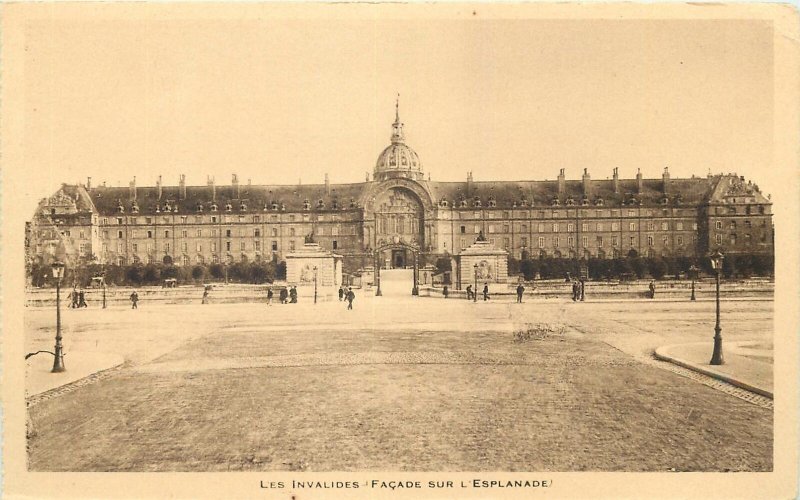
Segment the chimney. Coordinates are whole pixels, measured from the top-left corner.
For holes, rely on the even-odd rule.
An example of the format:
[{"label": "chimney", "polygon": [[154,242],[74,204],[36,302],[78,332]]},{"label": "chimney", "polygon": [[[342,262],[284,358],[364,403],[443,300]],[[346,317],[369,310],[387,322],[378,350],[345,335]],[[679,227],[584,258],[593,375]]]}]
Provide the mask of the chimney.
[{"label": "chimney", "polygon": [[471,196],[473,179],[472,172],[470,171],[468,172],[467,181],[467,188],[466,193],[467,197]]},{"label": "chimney", "polygon": [[557,177],[557,181],[558,191],[559,194],[564,194],[565,192],[565,169],[561,168]]},{"label": "chimney", "polygon": [[588,197],[591,193],[591,180],[590,175],[587,168],[584,168],[582,179],[583,191],[584,195]]},{"label": "chimney", "polygon": [[134,176],[132,181],[130,181],[129,186],[129,198],[132,200],[136,200],[137,196],[136,181],[136,177]]},{"label": "chimney", "polygon": [[639,168],[637,168],[636,181],[637,179],[637,193],[642,193],[643,191],[643,186],[642,175]]},{"label": "chimney", "polygon": [[216,201],[216,195],[215,182],[214,177],[210,176],[207,177],[208,186],[209,186],[211,191],[212,201]]},{"label": "chimney", "polygon": [[240,188],[237,174],[232,174],[232,198],[236,199],[240,199],[241,197]]},{"label": "chimney", "polygon": [[329,196],[330,194],[330,186],[328,173],[325,173],[324,177],[325,191],[326,196]]},{"label": "chimney", "polygon": [[87,191],[91,191],[91,179],[93,179],[89,176],[90,177],[87,177],[86,189]]},{"label": "chimney", "polygon": [[185,174],[180,174],[179,183],[179,198],[182,200],[186,199],[187,195],[186,196],[186,191]]},{"label": "chimney", "polygon": [[162,197],[163,192],[162,187],[162,178],[159,174],[156,185],[157,187],[157,198],[159,201]]},{"label": "chimney", "polygon": [[669,187],[670,175],[668,169],[668,167],[665,167],[662,176],[662,190],[664,194],[668,194],[669,192]]},{"label": "chimney", "polygon": [[614,191],[617,195],[620,191],[619,178],[618,173],[618,169],[616,166],[613,170],[613,185]]}]

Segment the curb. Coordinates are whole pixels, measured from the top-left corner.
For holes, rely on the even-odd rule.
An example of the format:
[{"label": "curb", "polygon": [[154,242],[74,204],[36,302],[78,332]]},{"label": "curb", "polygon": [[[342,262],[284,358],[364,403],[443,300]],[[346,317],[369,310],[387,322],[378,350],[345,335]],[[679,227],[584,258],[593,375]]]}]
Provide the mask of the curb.
[{"label": "curb", "polygon": [[773,392],[754,386],[748,383],[724,373],[683,360],[664,353],[663,349],[671,346],[663,346],[658,348],[654,352],[654,356],[660,360],[670,362],[677,365],[728,383],[745,390],[761,395],[770,399],[774,399]]}]

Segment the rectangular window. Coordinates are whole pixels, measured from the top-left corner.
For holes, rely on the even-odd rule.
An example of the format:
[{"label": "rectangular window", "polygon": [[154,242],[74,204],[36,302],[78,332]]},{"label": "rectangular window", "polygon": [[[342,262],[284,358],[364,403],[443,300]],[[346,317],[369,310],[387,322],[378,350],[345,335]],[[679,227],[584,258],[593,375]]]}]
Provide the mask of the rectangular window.
[{"label": "rectangular window", "polygon": [[654,240],[652,236],[650,235],[648,235],[647,238],[647,245],[649,246],[653,246],[654,244]]},{"label": "rectangular window", "polygon": [[717,245],[721,245],[722,241],[722,236],[721,234],[717,234],[716,236],[715,234],[715,241]]},{"label": "rectangular window", "polygon": [[510,244],[510,242],[509,238],[504,238],[503,240],[503,244],[504,248],[508,248]]},{"label": "rectangular window", "polygon": [[636,229],[636,224],[634,222],[630,222],[629,225],[629,231],[635,231]]},{"label": "rectangular window", "polygon": [[332,249],[336,250],[338,248],[338,244],[337,240],[333,240],[332,243]]},{"label": "rectangular window", "polygon": [[495,226],[493,224],[489,224],[488,228],[488,232],[491,234],[495,233]]},{"label": "rectangular window", "polygon": [[123,251],[123,246],[122,242],[118,242],[117,245],[117,253],[122,253]]},{"label": "rectangular window", "polygon": [[260,216],[256,215],[254,215],[253,218],[253,222],[256,223],[260,223]]},{"label": "rectangular window", "polygon": [[182,242],[181,246],[182,250],[184,253],[188,251],[188,243],[186,242]]},{"label": "rectangular window", "polygon": [[81,255],[85,255],[87,252],[87,244],[85,243],[80,243],[79,246],[79,252]]},{"label": "rectangular window", "polygon": [[681,236],[677,236],[676,241],[678,246],[682,246],[683,244],[683,237]]},{"label": "rectangular window", "polygon": [[629,245],[632,247],[636,246],[635,245],[635,238],[636,237],[633,236],[629,237]]},{"label": "rectangular window", "polygon": [[212,216],[211,218],[211,222],[214,223],[218,222],[217,221],[217,216]]},{"label": "rectangular window", "polygon": [[582,236],[582,246],[583,248],[587,248],[588,246],[588,237],[586,236]]},{"label": "rectangular window", "polygon": [[716,221],[715,224],[715,229],[720,230],[722,229],[722,221]]},{"label": "rectangular window", "polygon": [[226,229],[225,234],[226,237],[231,237],[232,232],[231,229]]},{"label": "rectangular window", "polygon": [[538,232],[543,233],[545,231],[544,227],[545,227],[544,223],[539,223],[538,226]]},{"label": "rectangular window", "polygon": [[256,240],[254,243],[254,248],[256,251],[260,251],[261,249],[261,245],[259,240]]},{"label": "rectangular window", "polygon": [[117,217],[117,223],[118,225],[122,225],[123,223],[123,218],[121,217]]},{"label": "rectangular window", "polygon": [[239,236],[241,237],[245,237],[246,233],[246,230],[244,228],[240,228],[239,231]]},{"label": "rectangular window", "polygon": [[188,237],[188,230],[182,230],[181,233],[181,237],[185,238]]},{"label": "rectangular window", "polygon": [[274,252],[278,251],[278,242],[276,241],[272,241],[271,244],[271,248]]},{"label": "rectangular window", "polygon": [[[202,252],[202,245],[201,243],[197,243],[196,246],[196,250],[198,253]],[[213,247],[213,244],[212,245]]]},{"label": "rectangular window", "polygon": [[475,224],[474,227],[474,234],[479,234],[480,232],[481,226],[479,224]]},{"label": "rectangular window", "polygon": [[123,230],[122,232],[121,230],[117,232],[117,237],[120,239],[124,238],[123,237]]},{"label": "rectangular window", "polygon": [[654,231],[654,224],[652,221],[648,221],[647,224],[647,231]]},{"label": "rectangular window", "polygon": [[153,231],[149,230],[147,232],[147,238],[152,238],[153,236]]},{"label": "rectangular window", "polygon": [[289,229],[289,235],[293,237],[294,235],[295,237],[295,227],[294,229],[293,227]]},{"label": "rectangular window", "polygon": [[628,210],[628,216],[633,217],[637,216],[636,215],[636,211],[634,210]]},{"label": "rectangular window", "polygon": [[581,231],[586,232],[590,231],[589,230],[589,226],[588,223],[582,223],[581,226]]},{"label": "rectangular window", "polygon": [[231,251],[231,243],[232,242],[228,241],[226,243],[226,251]]},{"label": "rectangular window", "polygon": [[545,238],[543,237],[539,237],[538,240],[538,247],[540,248],[544,248],[545,244]]},{"label": "rectangular window", "polygon": [[241,251],[245,251],[246,249],[246,243],[245,241],[241,241],[240,244],[240,249]]},{"label": "rectangular window", "polygon": [[509,226],[508,224],[504,224],[503,227],[503,233],[508,233],[509,231]]},{"label": "rectangular window", "polygon": [[461,238],[460,245],[462,249],[466,248],[466,242],[465,238]]},{"label": "rectangular window", "polygon": [[137,243],[133,243],[132,246],[132,250],[134,253],[138,252],[138,245]]},{"label": "rectangular window", "polygon": [[259,238],[261,234],[260,229],[254,229],[254,237]]},{"label": "rectangular window", "polygon": [[104,239],[108,239],[109,236],[109,232],[106,230],[105,229],[102,233]]},{"label": "rectangular window", "polygon": [[732,233],[730,236],[730,241],[731,245],[735,245],[737,241],[737,237],[735,233]]},{"label": "rectangular window", "polygon": [[552,211],[552,216],[553,218],[557,218],[559,214],[557,211]]},{"label": "rectangular window", "polygon": [[290,251],[294,251],[295,249],[295,241],[293,240],[292,239],[289,243],[289,249]]},{"label": "rectangular window", "polygon": [[277,237],[278,235],[278,229],[276,227],[272,227],[271,230],[271,234],[273,237]]},{"label": "rectangular window", "polygon": [[165,243],[164,245],[164,249],[165,253],[169,253],[170,251],[170,245],[169,243]]},{"label": "rectangular window", "polygon": [[558,248],[560,243],[560,238],[557,236],[556,235],[553,239],[553,246],[556,248]]},{"label": "rectangular window", "polygon": [[80,232],[79,230],[79,237],[80,239],[84,239],[85,237],[85,233],[82,229]]},{"label": "rectangular window", "polygon": [[574,230],[574,224],[570,223],[568,223],[567,226],[567,232],[573,232]]},{"label": "rectangular window", "polygon": [[466,227],[463,225],[461,225],[460,228],[460,232],[461,234],[465,234],[466,232]]},{"label": "rectangular window", "polygon": [[165,230],[165,234],[164,236],[165,238],[169,238],[170,234],[169,230]]},{"label": "rectangular window", "polygon": [[597,223],[597,231],[600,232],[598,231],[602,231],[604,230],[603,228],[603,224],[601,223]]},{"label": "rectangular window", "polygon": [[217,250],[217,242],[212,242],[211,245],[211,250],[212,252],[216,252]]},{"label": "rectangular window", "polygon": [[696,222],[692,224],[692,229],[696,231],[698,228],[698,226]]},{"label": "rectangular window", "polygon": [[568,245],[570,248],[574,247],[574,238],[571,236],[569,236],[567,240],[568,240]]},{"label": "rectangular window", "polygon": [[131,233],[130,231],[131,238],[137,238],[137,232],[135,230],[131,230]]},{"label": "rectangular window", "polygon": [[147,217],[145,218],[146,224],[152,224],[152,219],[151,217]]},{"label": "rectangular window", "polygon": [[181,216],[181,223],[186,224],[188,219],[188,217],[186,216]]},{"label": "rectangular window", "polygon": [[331,235],[334,236],[338,236],[339,232],[338,230],[338,226],[333,226],[331,229]]},{"label": "rectangular window", "polygon": [[598,247],[602,247],[603,245],[603,237],[601,236],[597,236],[596,242]]},{"label": "rectangular window", "polygon": [[665,246],[665,247],[669,245],[669,237],[667,236],[663,236],[662,241],[663,246]]},{"label": "rectangular window", "polygon": [[683,222],[677,222],[676,225],[676,230],[681,231],[684,229],[683,226]]},{"label": "rectangular window", "polygon": [[613,231],[619,231],[619,223],[617,222],[612,222],[611,229]]},{"label": "rectangular window", "polygon": [[664,231],[668,231],[669,229],[669,223],[667,222],[662,222],[661,225],[661,230]]},{"label": "rectangular window", "polygon": [[552,227],[552,231],[555,233],[558,232],[559,228],[559,224],[557,223],[553,223]]},{"label": "rectangular window", "polygon": [[618,247],[619,245],[618,237],[616,236],[612,236],[611,239],[612,247]]}]

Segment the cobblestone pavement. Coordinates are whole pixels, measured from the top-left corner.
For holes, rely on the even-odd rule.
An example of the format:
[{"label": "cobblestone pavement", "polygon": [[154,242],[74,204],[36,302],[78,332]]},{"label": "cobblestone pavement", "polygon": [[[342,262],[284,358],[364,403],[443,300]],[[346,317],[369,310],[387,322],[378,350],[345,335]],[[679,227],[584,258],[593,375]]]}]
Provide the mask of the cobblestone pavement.
[{"label": "cobblestone pavement", "polygon": [[[153,308],[145,315],[123,314],[117,328],[109,327],[108,316],[97,310],[72,321],[70,343],[101,343],[106,351],[117,345],[130,351],[127,364],[28,400],[33,436],[28,442],[32,470],[116,471],[191,470],[599,470],[659,471],[666,470],[764,471],[772,468],[772,402],[651,357],[652,348],[667,342],[699,341],[708,336],[703,322],[710,309],[708,305],[642,304],[634,310],[618,304],[529,303],[521,305],[414,299],[395,302],[362,298],[352,315],[337,304],[266,307],[262,305],[178,306]],[[758,340],[771,320],[771,304],[739,304],[726,323],[729,338]],[[565,333],[517,343],[512,332],[530,325],[565,326]],[[726,415],[726,427],[713,424],[720,414]],[[27,321],[36,338],[37,317]],[[188,327],[171,328],[176,317]],[[152,331],[138,329],[140,318]],[[58,449],[74,450],[69,454],[53,453]],[[102,333],[92,326],[102,321]]]}]

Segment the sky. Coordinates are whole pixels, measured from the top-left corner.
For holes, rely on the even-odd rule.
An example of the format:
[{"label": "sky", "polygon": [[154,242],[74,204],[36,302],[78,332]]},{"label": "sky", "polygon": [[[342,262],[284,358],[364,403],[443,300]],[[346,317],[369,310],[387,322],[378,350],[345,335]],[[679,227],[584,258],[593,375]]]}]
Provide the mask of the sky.
[{"label": "sky", "polygon": [[229,184],[233,173],[256,184],[322,183],[326,172],[333,183],[363,181],[389,140],[398,92],[407,143],[418,152],[426,174],[439,181],[464,180],[470,170],[475,180],[552,180],[563,167],[568,179],[578,179],[585,167],[595,179],[607,179],[618,166],[621,177],[633,177],[638,167],[646,178],[659,178],[667,165],[673,178],[734,171],[761,185],[766,194],[781,183],[772,173],[773,127],[773,33],[769,22],[740,20],[665,20],[339,19],[228,19],[82,21],[58,19],[29,23],[25,40],[24,164],[38,181],[25,186],[23,196],[32,211],[38,199],[52,194],[62,182],[83,182],[91,175],[94,184],[125,185],[136,175],[138,185],[153,185],[160,174],[168,185],[186,173],[188,185],[204,185],[209,174],[220,184]]}]

